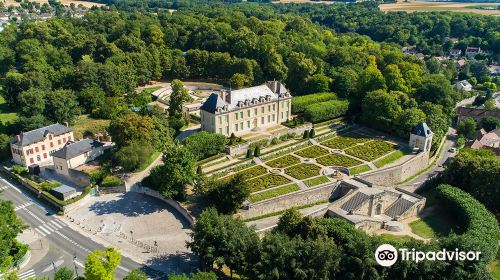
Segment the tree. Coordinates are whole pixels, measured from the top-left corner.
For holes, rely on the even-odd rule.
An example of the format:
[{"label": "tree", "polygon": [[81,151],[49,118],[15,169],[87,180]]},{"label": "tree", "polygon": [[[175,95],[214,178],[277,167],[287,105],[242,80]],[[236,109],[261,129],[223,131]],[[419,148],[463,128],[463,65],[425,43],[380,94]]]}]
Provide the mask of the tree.
[{"label": "tree", "polygon": [[45,105],[46,107],[45,101],[47,94],[45,90],[34,88],[28,90],[21,93],[19,97],[19,103],[21,107],[21,112],[23,116],[30,117],[43,114],[45,110]]},{"label": "tree", "polygon": [[361,73],[358,80],[359,92],[368,92],[378,90],[384,90],[387,88],[385,82],[384,77],[380,71],[377,67],[376,61],[374,56],[370,56],[370,61],[368,66]]},{"label": "tree", "polygon": [[142,271],[139,269],[134,269],[126,276],[125,276],[123,280],[147,280],[148,278],[147,274]]},{"label": "tree", "polygon": [[112,120],[108,130],[113,140],[119,148],[120,147],[125,145],[129,142],[137,140],[138,141],[144,141],[151,142],[153,138],[154,125],[153,121],[150,117],[146,116],[142,116],[132,112],[123,115],[118,117]]},{"label": "tree", "polygon": [[395,122],[399,119],[402,109],[395,94],[388,93],[383,90],[378,90],[376,91],[368,92],[363,100],[362,107],[362,113],[361,120],[370,127],[386,131],[393,132]]},{"label": "tree", "polygon": [[90,87],[82,89],[78,94],[78,101],[86,113],[92,113],[102,107],[105,101],[105,92],[100,87],[92,86],[94,87]]},{"label": "tree", "polygon": [[417,108],[409,108],[402,111],[398,121],[399,125],[400,129],[399,127],[398,134],[402,137],[408,137],[412,129],[422,122],[425,122],[426,118],[425,113],[421,110]]},{"label": "tree", "polygon": [[330,85],[332,81],[332,79],[323,74],[315,74],[307,80],[307,83],[305,91],[307,93],[311,93],[326,92],[330,90]]},{"label": "tree", "polygon": [[119,265],[121,260],[121,256],[119,252],[113,247],[109,247],[104,251],[96,250],[90,253],[87,257],[85,261],[85,276],[86,280],[114,280],[114,273],[116,269]]},{"label": "tree", "polygon": [[303,139],[308,139],[309,137],[309,131],[308,130],[304,130],[303,135]]},{"label": "tree", "polygon": [[137,170],[146,163],[148,163],[154,151],[154,150],[150,143],[145,141],[141,141],[133,140],[135,141],[128,142],[117,150],[114,156],[119,165],[123,167],[127,171],[135,171]]},{"label": "tree", "polygon": [[250,194],[250,189],[244,178],[242,174],[238,174],[227,181],[223,180],[211,182],[208,191],[207,196],[210,202],[210,205],[216,208],[219,213],[226,214],[234,214],[242,206],[243,202],[247,199]]},{"label": "tree", "polygon": [[71,270],[65,267],[63,267],[57,270],[56,271],[54,275],[54,280],[73,280],[74,278],[74,272]]},{"label": "tree", "polygon": [[229,82],[230,82],[231,88],[238,89],[242,88],[251,84],[251,80],[247,75],[239,73],[235,73],[231,78]]},{"label": "tree", "polygon": [[417,89],[416,96],[418,101],[428,101],[432,103],[442,105],[445,110],[449,110],[452,109],[453,102],[452,93],[452,88],[449,82],[443,75],[436,74],[434,75],[429,75],[424,78],[421,86]]},{"label": "tree", "polygon": [[190,98],[188,91],[184,86],[182,82],[178,80],[173,80],[171,84],[172,90],[170,97],[168,112],[171,121],[171,125],[175,130],[179,130],[186,122],[183,112],[183,104],[191,99]]},{"label": "tree", "polygon": [[314,128],[311,128],[310,132],[309,130],[309,136],[310,138],[314,138],[315,136],[315,132]]},{"label": "tree", "polygon": [[288,72],[286,84],[291,91],[295,94],[299,95],[305,93],[304,87],[308,78],[316,71],[316,67],[312,59],[307,58],[305,54],[301,52],[293,52],[289,55],[287,64],[288,68]]},{"label": "tree", "polygon": [[163,153],[163,165],[155,167],[151,172],[150,176],[146,177],[143,184],[159,191],[165,198],[173,198],[184,201],[186,194],[185,186],[189,184],[192,184],[197,177],[196,170],[196,159],[185,147],[178,144],[175,144],[168,147]]},{"label": "tree", "polygon": [[259,157],[261,153],[260,148],[260,146],[259,145],[255,147],[254,154],[255,157]]},{"label": "tree", "polygon": [[76,116],[80,113],[80,109],[77,102],[74,92],[68,90],[64,90],[60,89],[62,90],[57,90],[47,95],[47,103],[46,108],[45,115],[49,119],[55,122],[62,123],[66,122],[70,124],[74,122]]},{"label": "tree", "polygon": [[17,124],[19,128],[20,131],[28,131],[40,128],[49,125],[51,122],[44,117],[44,115],[35,115],[31,117],[26,117],[22,116],[18,119]]},{"label": "tree", "polygon": [[470,117],[467,118],[462,120],[461,120],[457,126],[457,130],[458,134],[462,135],[468,139],[470,140],[475,139],[477,126],[475,121]]},{"label": "tree", "polygon": [[224,135],[202,131],[200,132],[189,136],[184,140],[184,144],[189,151],[199,160],[216,154],[224,149],[226,137]]},{"label": "tree", "polygon": [[[15,261],[18,261],[24,254],[27,250],[27,246],[19,243],[16,240],[17,235],[21,233],[25,226],[21,220],[17,216],[13,206],[13,203],[9,201],[0,200],[0,273],[5,273]],[[17,255],[20,251],[21,255]]]},{"label": "tree", "polygon": [[494,117],[488,116],[484,118],[483,118],[480,123],[480,126],[487,131],[490,131],[500,127],[500,119]]},{"label": "tree", "polygon": [[495,99],[488,99],[484,104],[485,109],[488,110],[493,110],[495,108],[496,104],[496,103]]},{"label": "tree", "polygon": [[384,71],[384,76],[388,89],[393,91],[397,91],[408,92],[408,88],[406,85],[400,70],[397,65],[393,64],[391,64],[386,67]]},{"label": "tree", "polygon": [[0,161],[8,160],[9,159],[11,154],[10,151],[10,145],[11,137],[8,136],[8,135],[0,133]]},{"label": "tree", "polygon": [[253,152],[254,151],[250,148],[249,147],[246,154],[246,158],[252,158]]}]

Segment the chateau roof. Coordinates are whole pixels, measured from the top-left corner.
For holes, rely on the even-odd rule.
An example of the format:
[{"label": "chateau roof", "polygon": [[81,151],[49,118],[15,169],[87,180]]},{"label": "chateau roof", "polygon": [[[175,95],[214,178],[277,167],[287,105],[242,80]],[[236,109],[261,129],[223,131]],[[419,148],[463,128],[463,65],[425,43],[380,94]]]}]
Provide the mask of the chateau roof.
[{"label": "chateau roof", "polygon": [[56,136],[71,132],[72,130],[71,128],[57,123],[51,125],[33,130],[19,134],[19,141],[18,137],[14,137],[11,144],[16,144],[22,146],[27,146],[44,140],[47,134],[50,133],[54,134]]},{"label": "chateau roof", "polygon": [[413,129],[411,133],[415,135],[421,136],[423,137],[427,137],[432,135],[433,133],[427,125],[426,123],[420,123]]}]

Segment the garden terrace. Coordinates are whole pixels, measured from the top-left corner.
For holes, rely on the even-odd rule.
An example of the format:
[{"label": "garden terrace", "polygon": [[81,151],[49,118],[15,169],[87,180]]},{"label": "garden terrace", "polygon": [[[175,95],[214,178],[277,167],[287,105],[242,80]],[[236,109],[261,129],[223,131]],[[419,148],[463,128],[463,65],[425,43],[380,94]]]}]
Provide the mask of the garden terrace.
[{"label": "garden terrace", "polygon": [[289,185],[270,190],[250,195],[249,200],[249,201],[254,202],[256,202],[272,198],[286,194],[296,191],[300,190],[300,187],[296,184],[291,184],[293,185]]},{"label": "garden terrace", "polygon": [[330,181],[327,176],[322,176],[320,177],[312,178],[304,181],[304,182],[308,187],[312,187],[326,183]]},{"label": "garden terrace", "polygon": [[330,152],[328,150],[319,146],[314,145],[312,146],[311,146],[302,150],[295,152],[295,154],[305,158],[316,158],[325,155],[326,155]]},{"label": "garden terrace", "polygon": [[355,157],[368,161],[372,161],[380,157],[393,151],[397,150],[397,146],[391,143],[380,140],[375,140],[370,142],[347,149],[346,153]]},{"label": "garden terrace", "polygon": [[282,157],[266,162],[266,166],[267,165],[273,168],[282,168],[294,165],[300,163],[300,159],[292,155],[287,155]]},{"label": "garden terrace", "polygon": [[263,176],[252,179],[247,182],[250,187],[250,191],[252,192],[256,192],[262,190],[290,183],[292,182],[288,179],[282,176],[274,174],[268,174]]},{"label": "garden terrace", "polygon": [[352,133],[348,135],[350,136],[339,136],[329,140],[322,142],[321,144],[327,147],[334,149],[345,149],[353,146],[360,143],[364,143],[370,141],[370,138],[357,134]]},{"label": "garden terrace", "polygon": [[335,166],[350,167],[362,164],[362,162],[360,161],[344,155],[333,153],[328,155],[321,157],[317,159],[317,163],[318,163],[325,166]]},{"label": "garden terrace", "polygon": [[267,173],[267,169],[265,167],[258,165],[253,167],[252,167],[239,172],[238,173],[238,174],[242,174],[244,178],[249,179],[255,178],[255,177],[266,174]]},{"label": "garden terrace", "polygon": [[303,163],[296,165],[292,166],[285,169],[285,173],[290,176],[295,178],[296,179],[301,180],[316,176],[318,176],[321,169],[322,168],[314,164],[309,164]]}]

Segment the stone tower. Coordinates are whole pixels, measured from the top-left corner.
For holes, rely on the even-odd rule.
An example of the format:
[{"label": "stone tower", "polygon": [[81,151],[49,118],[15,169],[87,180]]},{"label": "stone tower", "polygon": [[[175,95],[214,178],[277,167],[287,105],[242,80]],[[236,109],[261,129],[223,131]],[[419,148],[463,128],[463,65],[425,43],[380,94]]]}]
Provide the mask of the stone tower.
[{"label": "stone tower", "polygon": [[420,123],[413,129],[410,135],[409,145],[411,149],[417,150],[417,149],[422,152],[429,152],[431,147],[432,141],[433,133],[427,125],[426,123]]}]

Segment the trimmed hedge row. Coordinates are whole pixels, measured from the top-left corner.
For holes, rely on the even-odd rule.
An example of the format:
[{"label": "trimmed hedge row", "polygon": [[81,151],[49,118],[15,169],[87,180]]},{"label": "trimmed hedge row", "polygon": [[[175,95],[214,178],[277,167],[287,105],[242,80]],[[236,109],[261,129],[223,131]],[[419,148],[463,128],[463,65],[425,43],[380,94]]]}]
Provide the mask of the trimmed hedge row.
[{"label": "trimmed hedge row", "polygon": [[278,186],[287,184],[292,182],[289,179],[284,177],[280,175],[272,174],[268,174],[264,176],[263,176],[247,181],[248,185],[250,186],[250,190],[251,192],[255,192],[266,189]]},{"label": "trimmed hedge row", "polygon": [[332,100],[324,102],[311,104],[312,105],[308,105],[304,111],[304,115],[305,119],[314,123],[320,122],[339,117],[344,115],[348,112],[349,102],[346,100]]},{"label": "trimmed hedge row", "polygon": [[326,155],[330,152],[328,150],[319,146],[315,145],[312,146],[296,152],[294,153],[305,158],[316,158],[325,155]]},{"label": "trimmed hedge row", "polygon": [[322,93],[310,94],[309,95],[294,97],[292,100],[292,113],[296,114],[304,112],[307,106],[312,104],[319,103],[332,100],[336,100],[337,98],[336,94],[331,92],[326,92]]},{"label": "trimmed hedge row", "polygon": [[324,166],[335,166],[350,167],[362,164],[362,162],[344,155],[334,153],[318,158],[316,162]]},{"label": "trimmed hedge row", "polygon": [[499,238],[499,225],[494,215],[485,208],[485,206],[475,199],[469,194],[453,186],[442,184],[437,187],[437,197],[442,201],[441,205],[455,217],[457,222],[463,222],[464,233],[460,235],[451,235],[442,242],[444,246],[450,249],[458,248],[464,251],[482,251],[480,261],[484,263],[489,263],[494,259],[497,253]]},{"label": "trimmed hedge row", "polygon": [[345,150],[346,153],[352,156],[362,159],[366,161],[371,161],[376,159],[397,149],[397,145],[392,144],[381,140],[374,140],[363,145],[359,145]]},{"label": "trimmed hedge row", "polygon": [[285,173],[290,176],[294,177],[296,179],[301,180],[320,175],[320,173],[321,167],[318,166],[314,164],[310,164],[303,163],[289,167],[285,169]]},{"label": "trimmed hedge row", "polygon": [[282,157],[266,162],[266,166],[267,165],[273,168],[282,168],[286,167],[300,163],[300,159],[292,155],[287,155]]}]

